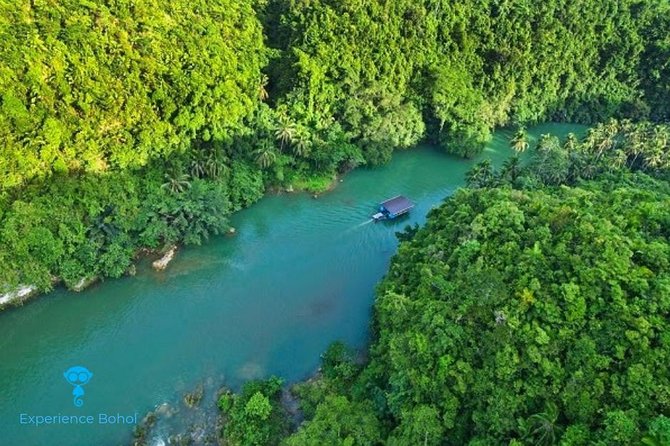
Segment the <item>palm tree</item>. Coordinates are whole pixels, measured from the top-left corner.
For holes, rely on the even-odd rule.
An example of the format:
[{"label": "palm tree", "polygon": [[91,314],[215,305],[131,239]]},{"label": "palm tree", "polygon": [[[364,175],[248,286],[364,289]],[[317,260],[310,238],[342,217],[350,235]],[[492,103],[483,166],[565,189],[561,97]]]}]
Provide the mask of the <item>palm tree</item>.
[{"label": "palm tree", "polygon": [[282,115],[280,116],[278,125],[275,131],[275,136],[280,142],[280,150],[283,150],[285,144],[291,144],[294,142],[296,131],[295,125],[291,123],[288,117]]},{"label": "palm tree", "polygon": [[300,129],[296,134],[295,139],[293,146],[293,151],[296,156],[303,157],[308,154],[312,144],[308,134],[304,129]]},{"label": "palm tree", "polygon": [[259,147],[255,152],[255,158],[257,163],[261,168],[266,169],[273,165],[276,160],[277,155],[272,145],[268,140],[264,140]]},{"label": "palm tree", "polygon": [[575,134],[571,132],[567,135],[564,145],[564,149],[569,153],[571,153],[575,152],[578,147],[579,142]]},{"label": "palm tree", "polygon": [[313,115],[310,119],[310,127],[316,128],[318,130],[326,130],[331,128],[336,122],[334,116],[321,115]]},{"label": "palm tree", "polygon": [[160,187],[167,190],[168,190],[175,195],[181,193],[190,188],[189,176],[186,174],[181,174],[177,173],[167,174],[166,172],[165,176],[166,182]]},{"label": "palm tree", "polygon": [[529,417],[527,426],[526,439],[531,440],[532,444],[539,445],[551,445],[555,444],[559,435],[559,428],[556,424],[558,417],[558,410],[555,404],[549,402],[545,412],[535,414]]},{"label": "palm tree", "polygon": [[597,144],[597,151],[596,158],[598,159],[607,151],[613,147],[615,141],[610,134],[606,133],[603,137]]},{"label": "palm tree", "polygon": [[269,78],[266,74],[262,74],[258,89],[258,96],[259,100],[264,101],[268,99],[269,95],[267,91],[267,86],[269,82]]},{"label": "palm tree", "polygon": [[648,148],[645,155],[647,166],[653,169],[658,169],[667,167],[668,159],[668,144],[670,141],[670,136],[668,132],[668,128],[663,126],[657,125],[659,126],[655,126],[648,144]]},{"label": "palm tree", "polygon": [[511,146],[517,153],[521,153],[528,149],[529,145],[528,140],[528,135],[525,127],[521,126],[517,130],[514,135],[510,141]]},{"label": "palm tree", "polygon": [[620,122],[615,119],[610,119],[604,126],[605,131],[607,135],[611,138],[614,138],[619,132],[620,134],[620,127],[621,127],[619,123]]},{"label": "palm tree", "polygon": [[554,151],[560,148],[560,142],[557,137],[550,134],[542,134],[538,143],[538,152],[549,152]]},{"label": "palm tree", "polygon": [[484,188],[493,186],[495,179],[493,168],[491,161],[487,159],[478,163],[469,170],[466,174],[466,183],[469,188]]},{"label": "palm tree", "polygon": [[583,142],[583,147],[587,152],[591,152],[596,149],[597,141],[601,140],[602,134],[601,136],[602,130],[597,126],[588,129],[587,134]]},{"label": "palm tree", "polygon": [[573,181],[578,178],[583,159],[582,153],[583,149],[583,144],[581,144],[574,133],[569,133],[563,147],[567,154],[568,164],[568,169],[566,179],[568,181]]},{"label": "palm tree", "polygon": [[114,222],[114,215],[116,211],[115,207],[112,205],[107,205],[100,214],[95,217],[91,225],[87,230],[89,238],[93,240],[99,240],[103,245],[112,240],[121,232]]},{"label": "palm tree", "polygon": [[632,129],[626,136],[626,140],[625,142],[627,154],[628,154],[627,167],[634,170],[637,166],[637,161],[640,156],[644,154],[645,148],[646,132],[638,129]]},{"label": "palm tree", "polygon": [[204,166],[206,175],[212,179],[216,179],[222,176],[227,173],[229,169],[226,163],[227,160],[225,155],[221,149],[218,148],[211,151],[208,155]]},{"label": "palm tree", "polygon": [[521,174],[521,166],[520,159],[517,153],[506,160],[503,164],[500,174],[501,177],[509,179],[510,183],[513,185],[516,183]]},{"label": "palm tree", "polygon": [[595,160],[598,161],[603,155],[606,152],[613,148],[616,142],[616,138],[619,128],[618,121],[612,119],[607,123],[598,125],[595,130],[589,132],[589,137],[593,137],[593,147],[596,151]]},{"label": "palm tree", "polygon": [[614,151],[612,155],[608,158],[607,163],[608,171],[613,172],[619,171],[619,170],[627,165],[628,159],[628,154],[623,150],[618,149]]},{"label": "palm tree", "polygon": [[190,161],[190,172],[192,177],[197,178],[201,178],[205,176],[206,172],[205,166],[207,161],[204,153],[202,150],[196,150],[192,157]]}]

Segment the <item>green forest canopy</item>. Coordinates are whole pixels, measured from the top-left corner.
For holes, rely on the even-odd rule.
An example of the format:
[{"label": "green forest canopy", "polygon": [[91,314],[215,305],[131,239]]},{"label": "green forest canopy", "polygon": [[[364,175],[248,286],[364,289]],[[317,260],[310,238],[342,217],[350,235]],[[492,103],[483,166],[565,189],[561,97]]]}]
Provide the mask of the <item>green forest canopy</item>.
[{"label": "green forest canopy", "polygon": [[99,172],[143,166],[150,160],[187,148],[195,140],[229,140],[238,133],[244,119],[254,109],[261,70],[267,59],[261,27],[249,2],[236,0],[204,0],[174,1],[144,0],[133,2],[67,0],[47,1],[2,1],[0,8],[0,94],[3,102],[0,111],[0,171],[3,187],[11,187],[54,172]]},{"label": "green forest canopy", "polygon": [[500,444],[515,439],[526,444],[635,444],[657,415],[670,413],[670,377],[665,366],[670,359],[670,263],[670,188],[664,183],[638,176],[584,184],[579,187],[531,191],[496,189],[460,192],[430,216],[428,225],[409,243],[403,244],[380,291],[376,307],[376,323],[379,329],[368,376],[375,376],[376,392],[385,396],[383,414],[395,421],[389,437],[406,445],[422,426],[415,425],[421,411],[432,415],[431,444],[439,444],[442,437],[450,444]]},{"label": "green forest canopy", "polygon": [[581,183],[578,187],[544,187],[519,191],[506,186],[459,191],[430,214],[427,225],[403,243],[378,291],[374,317],[375,340],[370,350],[370,363],[357,372],[351,358],[325,365],[322,379],[297,386],[308,421],[283,443],[292,446],[349,444],[354,445],[489,445],[493,444],[574,445],[662,445],[670,443],[670,376],[667,369],[670,353],[670,184],[637,173],[616,175]]},{"label": "green forest canopy", "polygon": [[611,0],[553,0],[535,4],[528,1],[468,0],[457,3],[445,0],[256,0],[140,0],[132,2],[68,0],[50,1],[21,0],[0,2],[0,189],[12,188],[57,172],[100,172],[138,167],[176,152],[203,149],[199,142],[218,142],[281,177],[282,164],[305,170],[330,171],[353,156],[342,152],[344,143],[356,143],[367,161],[375,163],[387,160],[393,147],[409,147],[425,136],[440,142],[448,151],[469,156],[479,151],[495,126],[553,120],[591,123],[610,117],[667,119],[670,70],[670,11],[667,1]]}]

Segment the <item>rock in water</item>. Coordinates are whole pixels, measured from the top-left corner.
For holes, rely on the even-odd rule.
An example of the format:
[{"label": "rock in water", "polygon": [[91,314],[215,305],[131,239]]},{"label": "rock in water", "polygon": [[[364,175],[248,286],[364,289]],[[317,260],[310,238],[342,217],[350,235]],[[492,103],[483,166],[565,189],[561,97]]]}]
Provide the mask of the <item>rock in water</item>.
[{"label": "rock in water", "polygon": [[152,265],[155,270],[160,271],[165,270],[169,264],[173,259],[175,255],[177,248],[176,246],[172,246],[163,256],[163,257],[153,262]]},{"label": "rock in water", "polygon": [[72,288],[72,290],[76,292],[80,292],[97,281],[99,277],[95,276],[91,276],[93,277],[82,277],[77,284],[75,284]]},{"label": "rock in water", "polygon": [[38,291],[37,287],[33,285],[22,285],[17,289],[13,291],[4,294],[0,294],[0,306],[11,303],[16,301],[20,301],[26,299],[30,297]]}]

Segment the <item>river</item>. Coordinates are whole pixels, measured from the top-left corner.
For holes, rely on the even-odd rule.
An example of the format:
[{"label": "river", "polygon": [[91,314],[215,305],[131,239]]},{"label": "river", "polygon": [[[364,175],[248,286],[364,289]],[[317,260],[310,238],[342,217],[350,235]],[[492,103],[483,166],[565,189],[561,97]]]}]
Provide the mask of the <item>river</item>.
[{"label": "river", "polygon": [[[78,294],[59,289],[18,308],[0,313],[0,443],[8,445],[114,445],[128,443],[132,426],[100,423],[99,414],[138,416],[166,401],[175,401],[205,378],[237,388],[244,380],[277,375],[291,383],[309,376],[318,368],[320,355],[331,341],[341,340],[357,348],[364,348],[369,338],[368,328],[375,286],[384,274],[398,244],[394,233],[408,224],[424,222],[427,212],[463,184],[464,174],[474,162],[453,158],[427,146],[395,153],[390,164],[374,169],[359,169],[345,176],[336,189],[315,199],[304,193],[272,195],[231,217],[238,234],[213,238],[202,246],[184,248],[165,272],[153,272],[146,261],[139,265],[137,276],[106,281]],[[404,194],[417,204],[409,217],[395,223],[368,223],[377,202],[397,194]],[[94,374],[84,388],[84,407],[73,406],[73,388],[62,375],[71,366],[84,366]],[[489,157],[498,165],[511,154],[508,131],[499,131],[482,157]],[[95,416],[92,423],[61,424],[36,425],[29,417],[60,415]],[[547,124],[529,129],[529,134],[583,132],[583,126]]]}]

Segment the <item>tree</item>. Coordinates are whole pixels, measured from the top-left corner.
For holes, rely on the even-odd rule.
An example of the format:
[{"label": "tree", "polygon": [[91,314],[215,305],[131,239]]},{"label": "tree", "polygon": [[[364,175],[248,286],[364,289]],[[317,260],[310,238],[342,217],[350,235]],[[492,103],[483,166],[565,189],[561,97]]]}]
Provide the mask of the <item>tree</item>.
[{"label": "tree", "polygon": [[269,82],[269,78],[266,74],[262,74],[258,89],[258,96],[259,100],[264,101],[266,101],[269,97],[269,95],[267,91],[267,86]]},{"label": "tree", "polygon": [[[534,444],[557,444],[565,434],[575,438],[583,425],[589,442],[608,444],[637,444],[644,426],[666,406],[655,397],[654,389],[670,385],[663,371],[654,368],[658,355],[670,357],[670,349],[659,351],[648,344],[652,332],[641,325],[633,329],[625,322],[631,311],[662,332],[668,319],[653,316],[670,311],[670,304],[662,310],[646,297],[645,288],[631,286],[643,264],[653,272],[646,278],[666,290],[658,280],[668,268],[667,262],[649,262],[655,244],[670,248],[670,240],[638,219],[650,205],[669,213],[670,188],[667,183],[642,176],[624,177],[581,184],[579,188],[541,188],[534,190],[483,188],[459,192],[431,214],[428,223],[409,241],[403,243],[378,292],[374,324],[378,341],[372,346],[371,361],[361,375],[369,378],[364,388],[379,387],[394,427],[391,435],[401,441],[413,432],[405,420],[420,406],[433,406],[445,424],[445,435],[453,444],[466,444],[476,437],[481,444],[508,443],[511,439]],[[610,382],[620,382],[622,387],[614,395],[604,389]],[[636,258],[626,246],[645,246]],[[593,281],[604,270],[603,282]],[[403,305],[392,304],[401,294]],[[407,444],[421,444],[416,438]]]},{"label": "tree", "polygon": [[650,423],[648,433],[643,438],[641,443],[645,446],[662,446],[670,444],[670,419],[662,415],[657,417]]},{"label": "tree", "polygon": [[522,173],[521,162],[519,156],[515,154],[504,162],[502,167],[500,170],[500,177],[511,184],[515,186]]},{"label": "tree", "polygon": [[204,172],[209,178],[216,179],[226,175],[230,170],[227,164],[227,158],[224,153],[222,149],[216,148],[209,152],[205,161],[204,168]]},{"label": "tree", "polygon": [[255,150],[255,158],[256,162],[261,169],[266,169],[272,166],[275,162],[277,158],[277,155],[272,145],[269,141],[265,140],[260,143],[259,147]]},{"label": "tree", "polygon": [[338,446],[343,445],[374,446],[380,443],[380,426],[370,405],[351,402],[344,396],[327,396],[324,402],[318,406],[315,416],[300,429],[296,435],[292,436],[285,442],[285,446]]},{"label": "tree", "polygon": [[526,151],[529,146],[528,139],[528,135],[526,130],[524,126],[519,126],[515,133],[510,141],[512,148],[518,153],[522,153]]},{"label": "tree", "polygon": [[239,395],[234,395],[227,392],[221,394],[217,405],[222,412],[223,431],[222,443],[232,446],[269,446],[278,445],[287,432],[288,427],[286,415],[280,403],[282,381],[274,377],[264,381],[251,381],[246,383]]},{"label": "tree", "polygon": [[293,152],[296,156],[300,157],[304,157],[308,155],[312,146],[312,143],[307,132],[304,128],[299,128],[296,132],[295,138],[293,146]]},{"label": "tree", "polygon": [[439,413],[433,406],[419,405],[410,412],[403,414],[401,423],[391,434],[387,444],[390,446],[414,445],[423,446],[436,446],[443,443],[444,435],[444,429],[440,420]]},{"label": "tree", "polygon": [[478,163],[466,173],[466,183],[468,187],[477,188],[493,187],[495,183],[495,177],[492,164],[490,160],[486,159]]},{"label": "tree", "polygon": [[[240,0],[190,2],[185,0],[142,2],[129,9],[117,3],[94,8],[87,4],[72,4],[61,0],[38,7],[16,8],[4,3],[0,8],[7,30],[2,32],[4,73],[0,77],[3,92],[0,99],[0,190],[59,174],[97,173],[141,168],[157,158],[174,155],[205,140],[229,140],[245,131],[247,119],[261,101],[258,83],[265,83],[262,71],[268,60],[268,51],[264,45],[262,27],[251,3]],[[109,40],[108,35],[125,36],[145,35],[139,42]],[[24,36],[43,32],[40,45],[35,46]],[[65,9],[70,25],[64,28],[60,21]],[[178,34],[179,45],[174,44]]]},{"label": "tree", "polygon": [[526,432],[525,439],[533,444],[541,446],[545,445],[549,446],[555,444],[560,437],[560,433],[557,424],[558,410],[555,404],[550,403],[545,411],[530,416],[525,426]]},{"label": "tree", "polygon": [[96,241],[102,245],[103,245],[112,240],[119,235],[120,231],[114,221],[115,207],[112,205],[107,205],[100,214],[96,216],[88,230],[88,236],[92,241]]},{"label": "tree", "polygon": [[161,186],[161,188],[167,190],[173,194],[179,194],[190,188],[191,184],[189,180],[190,177],[186,174],[175,172],[171,173],[166,173],[164,176],[166,181]]},{"label": "tree", "polygon": [[272,411],[272,407],[268,397],[264,395],[259,391],[254,394],[247,402],[245,406],[245,412],[247,416],[255,418],[263,421],[267,419]]},{"label": "tree", "polygon": [[190,162],[190,173],[191,177],[196,178],[201,178],[205,176],[207,172],[207,159],[206,154],[202,151],[196,151],[192,156]]},{"label": "tree", "polygon": [[295,138],[296,130],[295,125],[291,122],[287,116],[281,115],[280,114],[277,127],[275,131],[275,135],[276,139],[280,142],[280,150],[283,150],[284,146],[293,144]]},{"label": "tree", "polygon": [[570,153],[561,145],[559,140],[556,136],[545,134],[540,137],[537,149],[531,161],[533,174],[539,178],[541,182],[547,185],[556,185],[564,183],[567,180],[570,173]]},{"label": "tree", "polygon": [[[426,225],[401,243],[382,284],[377,288],[373,323],[375,340],[369,350],[369,363],[344,384],[335,384],[344,348],[335,345],[325,356],[322,378],[300,386],[299,396],[308,400],[307,421],[286,442],[286,446],[377,443],[390,445],[487,444],[595,444],[662,444],[668,422],[663,416],[668,404],[657,392],[670,387],[670,379],[660,365],[670,360],[670,347],[655,342],[658,335],[670,329],[670,284],[666,279],[670,266],[666,260],[670,244],[669,234],[658,229],[670,216],[670,185],[665,180],[623,171],[590,181],[581,180],[577,187],[548,187],[536,182],[529,188],[489,187],[459,191],[430,213]],[[547,136],[542,151],[552,153],[565,151],[560,144]]]}]

